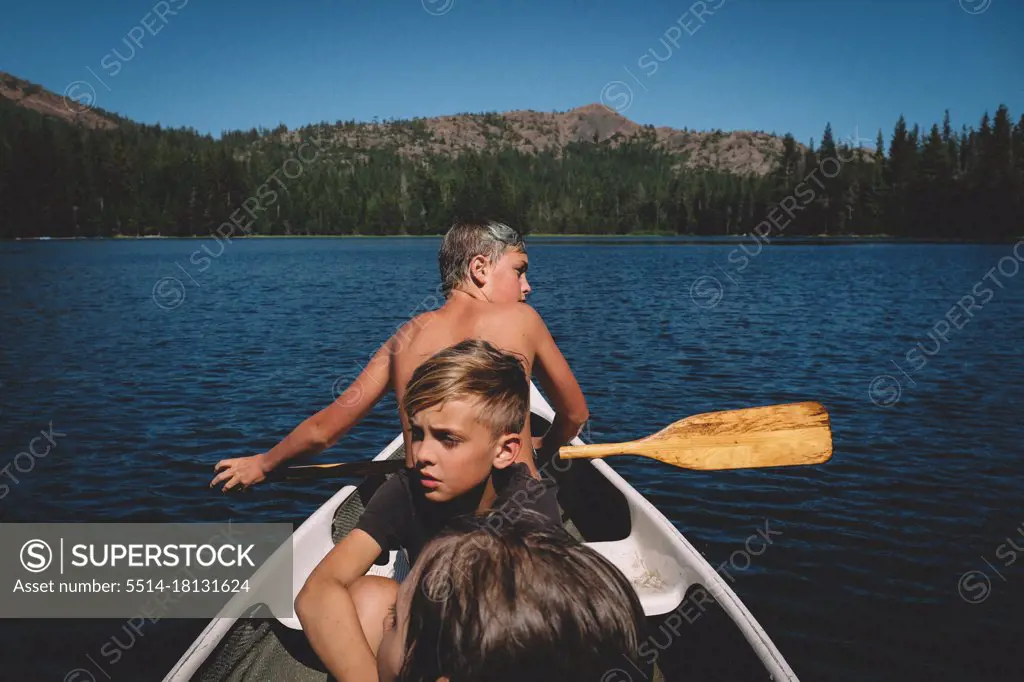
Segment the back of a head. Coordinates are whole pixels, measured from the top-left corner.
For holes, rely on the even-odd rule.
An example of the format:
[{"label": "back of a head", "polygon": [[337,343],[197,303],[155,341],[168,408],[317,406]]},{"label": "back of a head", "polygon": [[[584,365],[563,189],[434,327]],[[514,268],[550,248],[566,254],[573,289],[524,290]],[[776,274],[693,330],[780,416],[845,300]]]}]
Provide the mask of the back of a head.
[{"label": "back of a head", "polygon": [[444,236],[438,255],[438,260],[443,294],[447,296],[469,276],[469,265],[473,258],[479,255],[486,256],[492,263],[497,262],[507,250],[513,249],[525,252],[525,244],[519,232],[505,224],[495,221],[473,222],[460,222],[454,224]]},{"label": "back of a head", "polygon": [[521,357],[499,349],[483,339],[468,339],[439,351],[415,369],[407,385],[402,407],[409,418],[423,410],[441,406],[446,401],[459,399],[476,402],[479,406],[478,421],[491,428],[493,436],[497,437],[505,433],[521,433],[529,411],[530,384]]},{"label": "back of a head", "polygon": [[563,531],[526,515],[515,523],[488,523],[496,517],[469,519],[470,530],[458,530],[433,541],[419,558],[415,572],[419,580],[410,605],[403,682],[434,682],[441,676],[453,682],[598,682],[611,670],[628,666],[629,660],[639,664],[638,651],[646,622],[641,604],[628,580],[613,564]]}]

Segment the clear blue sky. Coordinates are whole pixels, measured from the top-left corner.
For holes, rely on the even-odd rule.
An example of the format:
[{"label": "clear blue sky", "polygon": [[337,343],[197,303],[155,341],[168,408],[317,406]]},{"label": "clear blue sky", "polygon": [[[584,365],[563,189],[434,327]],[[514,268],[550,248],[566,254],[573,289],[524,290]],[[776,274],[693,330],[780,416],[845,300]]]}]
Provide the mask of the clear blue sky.
[{"label": "clear blue sky", "polygon": [[1016,120],[1024,110],[1024,3],[1019,0],[705,0],[714,13],[698,21],[686,2],[529,0],[168,0],[33,0],[5,5],[0,31],[0,68],[60,93],[77,80],[76,97],[95,89],[98,106],[142,122],[191,127],[219,136],[221,130],[354,119],[365,120],[513,109],[563,110],[598,101],[607,83],[620,80],[632,89],[632,101],[621,83],[604,91],[607,102],[637,122],[695,129],[754,129],[818,139],[827,120],[842,140],[855,132],[872,139],[880,126],[888,136],[899,113],[927,127],[949,107],[955,125],[976,125],[982,113],[1005,102]]}]

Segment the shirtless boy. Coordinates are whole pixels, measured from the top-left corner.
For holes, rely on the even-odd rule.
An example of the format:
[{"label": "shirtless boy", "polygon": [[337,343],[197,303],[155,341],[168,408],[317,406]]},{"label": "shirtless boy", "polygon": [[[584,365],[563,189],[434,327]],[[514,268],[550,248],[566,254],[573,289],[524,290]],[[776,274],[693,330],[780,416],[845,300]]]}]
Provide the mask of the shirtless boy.
[{"label": "shirtless boy", "polygon": [[[539,314],[523,301],[531,289],[526,277],[528,259],[522,237],[512,228],[497,222],[475,223],[456,223],[443,238],[438,258],[445,304],[439,309],[423,313],[402,326],[377,352],[372,361],[336,401],[300,424],[285,439],[266,453],[218,461],[211,487],[224,483],[223,491],[262,483],[267,473],[296,456],[317,454],[330,447],[366,415],[388,390],[394,390],[400,405],[409,379],[416,367],[440,350],[470,338],[481,338],[524,359],[527,376],[535,375],[557,414],[550,428],[542,438],[531,438],[529,418],[519,433],[525,445],[517,457],[537,477],[534,450],[548,455],[575,437],[589,416],[585,399],[574,376]],[[400,410],[406,449],[406,466],[412,466],[409,420]]]},{"label": "shirtless boy", "polygon": [[373,496],[353,530],[329,551],[310,575],[296,599],[295,609],[311,646],[338,682],[377,681],[377,653],[388,608],[395,604],[399,586],[394,580],[364,575],[383,551],[405,548],[414,567],[424,545],[462,516],[503,509],[525,494],[520,515],[536,514],[550,527],[560,529],[559,511],[554,489],[533,478],[525,464],[516,460],[526,444],[520,434],[529,414],[530,385],[519,359],[482,340],[466,340],[429,358],[412,372],[401,408],[411,427],[411,458],[414,465],[391,477]]}]

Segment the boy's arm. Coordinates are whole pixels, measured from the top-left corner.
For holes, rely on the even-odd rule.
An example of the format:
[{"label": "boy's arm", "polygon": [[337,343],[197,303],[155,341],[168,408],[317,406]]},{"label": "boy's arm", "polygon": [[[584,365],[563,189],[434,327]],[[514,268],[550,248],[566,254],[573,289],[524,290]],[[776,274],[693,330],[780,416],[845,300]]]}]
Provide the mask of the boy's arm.
[{"label": "boy's arm", "polygon": [[542,388],[551,400],[556,415],[546,434],[540,439],[535,439],[535,449],[544,454],[550,453],[575,438],[589,417],[589,413],[584,396],[568,364],[539,314],[530,307],[532,335],[536,345],[535,373]]},{"label": "boy's arm", "polygon": [[227,491],[236,486],[246,487],[262,482],[267,474],[286,461],[302,455],[318,454],[332,445],[366,415],[391,386],[391,350],[395,342],[393,336],[377,352],[353,383],[331,404],[305,420],[284,439],[268,452],[247,457],[220,460],[214,467],[218,473],[210,483],[210,488],[226,480],[223,491]]},{"label": "boy's arm", "polygon": [[311,573],[296,598],[295,609],[309,643],[334,678],[341,682],[378,682],[376,659],[366,638],[348,587],[367,571],[381,552],[381,546],[367,533],[357,528],[336,544]]}]

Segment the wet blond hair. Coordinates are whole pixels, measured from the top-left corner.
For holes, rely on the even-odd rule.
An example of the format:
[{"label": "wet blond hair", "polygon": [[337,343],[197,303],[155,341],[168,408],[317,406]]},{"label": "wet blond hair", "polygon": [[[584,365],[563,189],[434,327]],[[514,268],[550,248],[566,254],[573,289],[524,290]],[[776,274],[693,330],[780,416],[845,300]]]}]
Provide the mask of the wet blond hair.
[{"label": "wet blond hair", "polygon": [[455,223],[444,236],[438,255],[438,261],[443,295],[447,297],[469,276],[469,265],[473,258],[479,255],[486,256],[491,263],[496,263],[509,249],[526,253],[525,243],[519,232],[506,224],[494,221],[474,222],[459,221]]},{"label": "wet blond hair", "polygon": [[484,340],[474,339],[464,341],[440,351],[416,368],[408,384],[403,401],[403,409],[409,418],[424,410],[440,406],[450,400],[465,400],[477,402],[479,409],[476,420],[491,429],[494,439],[508,433],[521,433],[529,412],[530,386],[522,360],[518,356],[501,350]]}]

